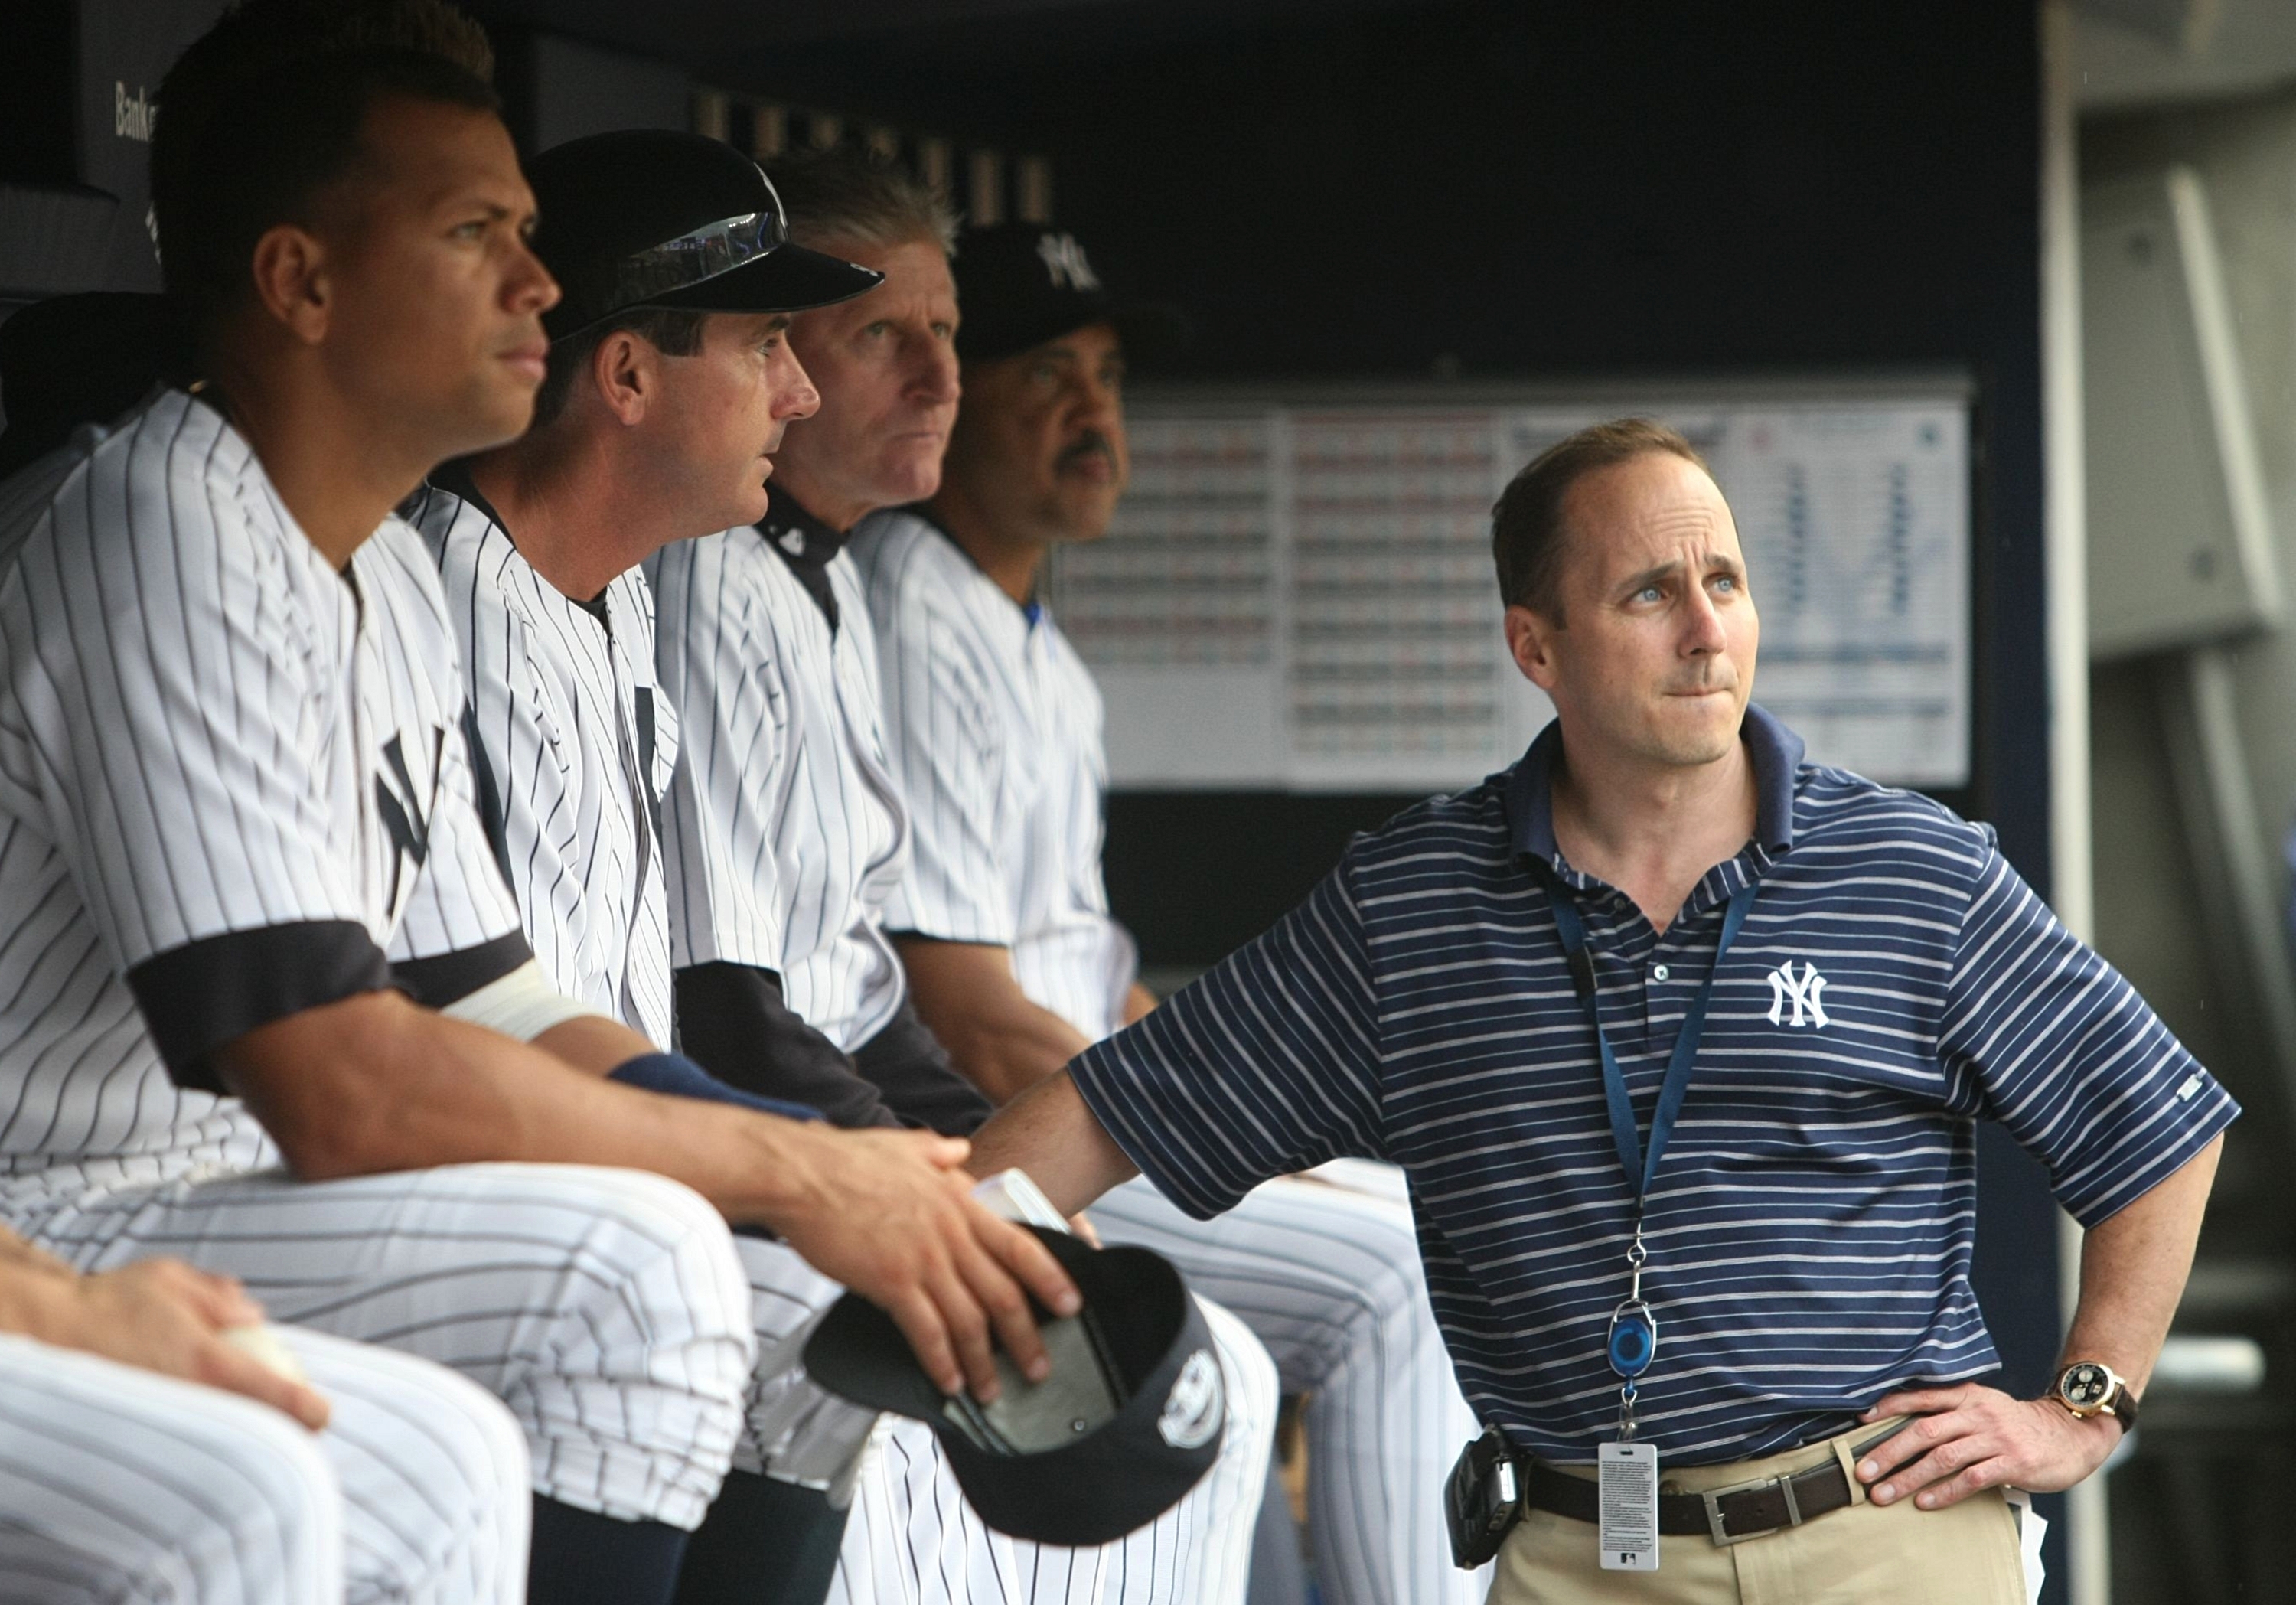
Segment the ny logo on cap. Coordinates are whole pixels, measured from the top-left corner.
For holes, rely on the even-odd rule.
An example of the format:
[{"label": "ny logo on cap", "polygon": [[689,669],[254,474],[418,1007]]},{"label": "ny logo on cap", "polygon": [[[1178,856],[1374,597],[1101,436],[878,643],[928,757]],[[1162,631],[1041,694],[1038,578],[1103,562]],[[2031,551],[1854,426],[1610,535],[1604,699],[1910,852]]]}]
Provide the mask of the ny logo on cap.
[{"label": "ny logo on cap", "polygon": [[1090,293],[1102,288],[1096,274],[1092,269],[1080,245],[1068,233],[1046,233],[1040,236],[1037,250],[1054,286],[1078,293]]},{"label": "ny logo on cap", "polygon": [[1158,1422],[1159,1433],[1172,1448],[1185,1450],[1200,1447],[1219,1431],[1224,1421],[1224,1388],[1217,1362],[1209,1351],[1199,1349],[1191,1355],[1175,1382]]}]

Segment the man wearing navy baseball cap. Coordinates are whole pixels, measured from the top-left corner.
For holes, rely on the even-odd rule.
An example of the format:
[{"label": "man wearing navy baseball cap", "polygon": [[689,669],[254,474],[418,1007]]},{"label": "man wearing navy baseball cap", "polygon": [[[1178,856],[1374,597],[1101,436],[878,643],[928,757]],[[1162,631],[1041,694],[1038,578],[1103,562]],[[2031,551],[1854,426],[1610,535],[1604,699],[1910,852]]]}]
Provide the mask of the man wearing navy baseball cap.
[{"label": "man wearing navy baseball cap", "polygon": [[782,314],[842,301],[878,285],[882,274],[792,243],[779,198],[758,165],[718,141],[668,131],[628,130],[569,142],[537,157],[528,169],[543,209],[534,242],[537,254],[560,265],[563,297],[544,319],[554,342],[592,330],[611,318],[642,310],[695,313]]},{"label": "man wearing navy baseball cap", "polygon": [[[663,546],[759,520],[782,430],[820,400],[785,338],[791,314],[873,291],[881,274],[790,242],[779,200],[756,164],[719,143],[689,134],[627,130],[567,143],[527,164],[540,219],[533,246],[565,292],[543,322],[551,342],[531,431],[515,443],[439,470],[406,509],[439,565],[470,693],[469,745],[482,808],[560,1030],[578,1029],[628,1043],[611,1077],[653,1091],[802,1118],[812,1111],[746,1095],[674,1052],[669,931],[660,847],[664,798],[680,746],[675,708],[655,691],[652,598],[637,564]],[[685,1554],[677,1599],[810,1605],[828,1591],[845,1519],[842,1494],[877,1416],[807,1382],[797,1353],[810,1320],[839,1295],[840,1280],[896,1313],[933,1387],[955,1391],[969,1373],[976,1402],[988,1407],[999,1391],[985,1309],[1018,1307],[1019,1285],[1064,1292],[1052,1256],[967,1197],[956,1144],[922,1133],[838,1133],[816,1124],[794,1127],[822,1142],[805,1170],[826,1191],[821,1216],[771,1222],[786,1241],[744,1234],[736,1244],[751,1290],[758,1347],[747,1420],[722,1492]],[[1024,1316],[993,1322],[1008,1347],[1041,1363]]]}]

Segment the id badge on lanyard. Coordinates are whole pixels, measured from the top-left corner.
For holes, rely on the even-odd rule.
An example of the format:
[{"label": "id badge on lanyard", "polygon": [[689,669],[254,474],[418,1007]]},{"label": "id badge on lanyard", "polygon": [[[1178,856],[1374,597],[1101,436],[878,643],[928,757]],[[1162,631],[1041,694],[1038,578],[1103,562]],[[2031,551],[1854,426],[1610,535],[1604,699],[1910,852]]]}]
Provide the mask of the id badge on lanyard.
[{"label": "id badge on lanyard", "polygon": [[1645,1153],[1625,1081],[1601,1021],[1583,918],[1567,888],[1554,885],[1550,902],[1575,984],[1596,1040],[1613,1142],[1635,1203],[1634,1232],[1627,1255],[1628,1292],[1612,1312],[1605,1341],[1608,1363],[1621,1380],[1619,1430],[1615,1440],[1597,1445],[1600,1566],[1608,1570],[1653,1571],[1659,1568],[1658,1466],[1656,1445],[1637,1441],[1637,1386],[1659,1352],[1659,1325],[1640,1289],[1648,1255],[1643,1234],[1644,1200],[1685,1101],[1716,979],[1755,898],[1755,886],[1751,882],[1730,897],[1712,967],[1685,1012],[1659,1094]]}]

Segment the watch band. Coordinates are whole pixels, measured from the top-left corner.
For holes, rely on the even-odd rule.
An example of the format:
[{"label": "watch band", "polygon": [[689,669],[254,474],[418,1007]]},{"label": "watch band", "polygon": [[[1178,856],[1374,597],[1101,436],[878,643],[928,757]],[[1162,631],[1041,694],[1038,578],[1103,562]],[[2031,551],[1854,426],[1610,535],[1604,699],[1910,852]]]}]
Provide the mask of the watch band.
[{"label": "watch band", "polygon": [[2133,1431],[2136,1425],[2138,1404],[2136,1397],[2125,1380],[2120,1380],[2105,1408],[2121,1425],[2125,1432]]}]

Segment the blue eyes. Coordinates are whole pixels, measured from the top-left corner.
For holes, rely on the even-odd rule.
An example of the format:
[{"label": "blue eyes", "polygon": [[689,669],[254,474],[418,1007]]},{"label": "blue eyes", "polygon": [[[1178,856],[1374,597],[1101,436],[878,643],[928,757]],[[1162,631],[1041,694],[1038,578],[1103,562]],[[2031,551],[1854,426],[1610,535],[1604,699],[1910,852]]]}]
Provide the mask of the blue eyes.
[{"label": "blue eyes", "polygon": [[[1667,594],[1666,586],[1654,584],[1641,588],[1634,594],[1632,600],[1637,603],[1654,603],[1663,602]],[[1726,574],[1714,577],[1709,583],[1718,593],[1726,595],[1739,594],[1742,588],[1736,577]]]}]

